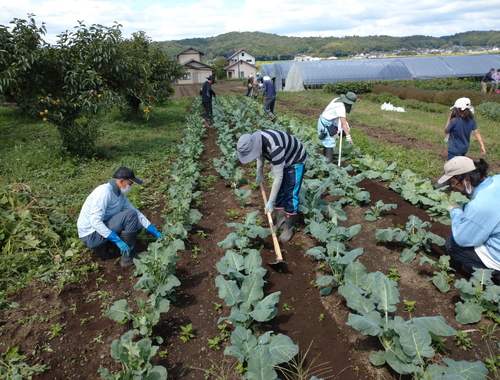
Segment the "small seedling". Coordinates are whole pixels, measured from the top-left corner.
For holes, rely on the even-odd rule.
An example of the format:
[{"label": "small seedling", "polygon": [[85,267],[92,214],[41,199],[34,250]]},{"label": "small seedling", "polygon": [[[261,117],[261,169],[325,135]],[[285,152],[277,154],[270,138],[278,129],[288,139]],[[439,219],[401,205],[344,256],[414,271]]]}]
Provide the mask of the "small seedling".
[{"label": "small seedling", "polygon": [[221,304],[214,302],[215,310],[219,312],[222,311],[222,304]]},{"label": "small seedling", "polygon": [[397,268],[389,268],[389,275],[388,273],[387,277],[392,280],[397,281],[399,280],[401,276]]},{"label": "small seedling", "polygon": [[239,212],[233,209],[230,209],[226,214],[231,220],[235,220],[239,218]]},{"label": "small seedling", "polygon": [[158,351],[158,356],[161,358],[165,358],[168,354],[168,350],[164,350],[162,351]]},{"label": "small seedling", "polygon": [[202,230],[197,230],[197,235],[203,239],[205,239],[207,236],[207,234]]},{"label": "small seedling", "polygon": [[199,256],[198,255],[201,251],[201,249],[195,245],[192,249],[193,254],[190,256],[194,259],[195,259]]},{"label": "small seedling", "polygon": [[184,342],[186,342],[190,340],[191,339],[195,338],[195,336],[192,332],[193,328],[193,324],[189,324],[185,326],[180,326],[181,330],[182,330],[180,334],[180,339]]},{"label": "small seedling", "polygon": [[322,313],[321,313],[318,318],[318,321],[323,321],[325,317],[326,316]]},{"label": "small seedling", "polygon": [[417,301],[404,301],[404,310],[409,312],[413,312],[415,310],[415,306]]},{"label": "small seedling", "polygon": [[51,331],[47,331],[46,334],[49,336],[48,339],[51,340],[56,337],[62,336],[64,333],[62,326],[58,323],[50,325],[49,326],[49,330]]},{"label": "small seedling", "polygon": [[489,339],[490,340],[496,340],[497,338],[495,335],[495,333],[499,330],[497,322],[492,325],[487,326],[483,325],[478,328],[485,333],[481,336],[481,340]]},{"label": "small seedling", "polygon": [[461,348],[462,350],[466,350],[473,347],[474,345],[472,341],[468,336],[467,332],[462,331],[458,331],[457,335],[453,338],[456,343],[457,347]]},{"label": "small seedling", "polygon": [[116,277],[116,281],[119,282],[123,279],[123,276],[119,275]]},{"label": "small seedling", "polygon": [[289,305],[286,303],[284,303],[282,309],[284,311],[289,311],[291,309],[290,305]]},{"label": "small seedling", "polygon": [[69,308],[69,309],[73,314],[74,315],[76,313],[77,309],[76,303],[73,303]]}]

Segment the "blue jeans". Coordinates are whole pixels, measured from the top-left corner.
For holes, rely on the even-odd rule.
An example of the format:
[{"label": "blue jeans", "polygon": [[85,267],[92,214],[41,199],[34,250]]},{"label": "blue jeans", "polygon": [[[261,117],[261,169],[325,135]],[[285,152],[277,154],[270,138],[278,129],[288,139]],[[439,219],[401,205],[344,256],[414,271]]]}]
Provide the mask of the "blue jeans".
[{"label": "blue jeans", "polygon": [[280,189],[276,198],[275,209],[284,208],[287,214],[297,214],[299,206],[299,194],[304,174],[305,164],[299,164],[293,165],[284,169],[283,180]]},{"label": "blue jeans", "polygon": [[[135,210],[127,210],[119,213],[113,216],[109,219],[103,223],[111,230],[119,235],[123,231],[136,231],[140,232],[142,230],[142,226],[139,221],[137,214]],[[96,231],[86,236],[81,238],[82,241],[87,248],[94,249],[106,244],[109,240],[101,235]]]}]

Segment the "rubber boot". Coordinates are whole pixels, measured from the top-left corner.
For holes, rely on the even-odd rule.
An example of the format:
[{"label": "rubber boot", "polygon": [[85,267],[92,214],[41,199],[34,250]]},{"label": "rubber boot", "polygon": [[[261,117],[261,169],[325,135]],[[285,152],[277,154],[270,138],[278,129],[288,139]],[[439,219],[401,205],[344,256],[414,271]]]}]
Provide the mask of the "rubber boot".
[{"label": "rubber boot", "polygon": [[323,150],[323,155],[328,159],[328,163],[332,163],[333,161],[333,148],[326,148],[326,146]]},{"label": "rubber boot", "polygon": [[122,255],[121,262],[121,267],[127,267],[133,264],[133,259],[140,259],[142,255],[135,252],[135,247],[137,239],[137,231],[123,231],[120,233],[120,237],[130,248],[130,255]]},{"label": "rubber boot", "polygon": [[273,121],[275,118],[276,120],[276,117],[273,112],[269,112],[268,115],[270,116],[270,120]]},{"label": "rubber boot", "polygon": [[110,242],[107,242],[101,246],[94,249],[94,250],[101,258],[105,260],[114,258],[115,256],[115,244]]},{"label": "rubber boot", "polygon": [[279,230],[283,228],[282,227],[286,220],[286,214],[285,210],[280,208],[281,209],[276,209],[276,220],[274,224],[275,230]]},{"label": "rubber boot", "polygon": [[282,243],[285,243],[289,241],[292,237],[294,233],[293,228],[295,224],[297,218],[297,214],[291,215],[287,214],[285,223],[285,227],[283,233],[279,236],[278,241]]},{"label": "rubber boot", "polygon": [[493,88],[490,88],[488,95],[489,94],[490,96],[493,90]]}]

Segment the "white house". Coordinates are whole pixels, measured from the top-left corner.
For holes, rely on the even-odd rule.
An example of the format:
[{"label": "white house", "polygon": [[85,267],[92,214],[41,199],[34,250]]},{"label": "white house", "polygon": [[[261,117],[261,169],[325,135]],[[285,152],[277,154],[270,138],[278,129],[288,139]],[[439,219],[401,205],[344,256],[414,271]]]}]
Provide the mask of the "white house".
[{"label": "white house", "polygon": [[205,54],[194,48],[190,47],[175,55],[175,57],[181,65],[187,69],[186,75],[182,78],[178,80],[178,84],[185,84],[204,83],[207,77],[213,73],[213,67],[206,64],[202,62],[203,58]]},{"label": "white house", "polygon": [[228,58],[228,66],[225,67],[224,70],[226,72],[227,78],[231,79],[238,78],[248,78],[249,76],[253,76],[258,72],[258,68],[255,64],[256,60],[254,56],[242,48]]}]

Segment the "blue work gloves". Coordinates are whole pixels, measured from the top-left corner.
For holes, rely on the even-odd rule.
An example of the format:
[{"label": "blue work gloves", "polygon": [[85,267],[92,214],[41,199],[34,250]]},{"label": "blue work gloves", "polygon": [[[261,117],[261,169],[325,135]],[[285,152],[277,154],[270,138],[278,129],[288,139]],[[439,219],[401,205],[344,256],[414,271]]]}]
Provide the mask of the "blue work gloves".
[{"label": "blue work gloves", "polygon": [[122,240],[119,237],[113,230],[110,235],[106,238],[116,244],[117,246],[120,250],[121,255],[129,256],[130,254],[130,247]]},{"label": "blue work gloves", "polygon": [[266,205],[265,210],[266,214],[268,212],[272,213],[274,210],[274,201],[270,200],[269,200]]},{"label": "blue work gloves", "polygon": [[264,182],[264,179],[262,175],[257,174],[255,181],[258,183],[263,182]]},{"label": "blue work gloves", "polygon": [[163,234],[158,231],[152,223],[146,228],[146,231],[153,235],[156,239],[163,237]]}]

